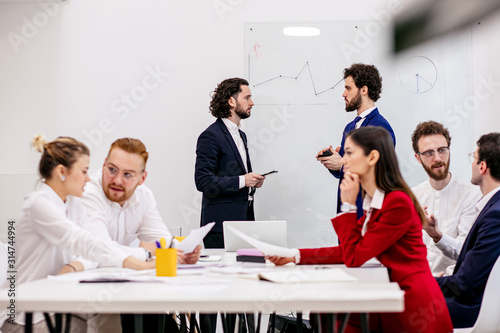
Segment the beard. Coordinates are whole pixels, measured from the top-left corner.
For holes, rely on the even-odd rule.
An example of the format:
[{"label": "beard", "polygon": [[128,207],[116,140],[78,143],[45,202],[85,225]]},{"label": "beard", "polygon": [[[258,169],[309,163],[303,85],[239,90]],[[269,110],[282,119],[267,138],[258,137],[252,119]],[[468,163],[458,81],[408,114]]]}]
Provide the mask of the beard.
[{"label": "beard", "polygon": [[249,108],[246,110],[243,109],[241,105],[242,104],[237,103],[236,107],[235,112],[240,118],[241,119],[246,119],[250,117],[250,109],[252,108]]},{"label": "beard", "polygon": [[[449,162],[438,162],[431,165],[431,167],[427,167],[425,164],[421,164],[429,176],[431,178],[437,181],[444,180],[448,176],[449,170],[450,160],[447,161]],[[441,171],[434,171],[433,169],[444,165],[444,169]]]},{"label": "beard", "polygon": [[349,112],[357,110],[361,105],[362,101],[361,95],[359,91],[358,92],[358,93],[351,101],[346,103],[346,107],[345,108],[346,112]]},{"label": "beard", "polygon": [[[113,183],[109,184],[103,184],[103,190],[106,196],[110,201],[118,203],[121,205],[133,195],[139,183],[138,183],[132,188],[128,188],[128,189],[123,186],[117,185]],[[113,191],[113,189],[112,188],[121,190],[121,192]]]}]

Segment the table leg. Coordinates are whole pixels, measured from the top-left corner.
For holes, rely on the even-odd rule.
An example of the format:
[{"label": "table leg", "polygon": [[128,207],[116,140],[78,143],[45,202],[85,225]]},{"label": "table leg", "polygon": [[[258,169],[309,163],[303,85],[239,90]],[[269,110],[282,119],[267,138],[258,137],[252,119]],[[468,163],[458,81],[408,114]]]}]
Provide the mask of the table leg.
[{"label": "table leg", "polygon": [[326,328],[327,332],[331,332],[335,333],[339,332],[337,330],[336,324],[337,320],[337,315],[335,314],[326,314]]},{"label": "table leg", "polygon": [[141,314],[134,314],[134,332],[137,333],[142,333],[143,331],[143,315]]},{"label": "table leg", "polygon": [[257,324],[256,328],[255,333],[260,333],[261,317],[262,315],[260,311],[258,314],[257,320]]},{"label": "table leg", "polygon": [[345,330],[348,322],[349,320],[350,314],[348,313],[346,313],[342,319],[340,326],[339,333],[344,333]]},{"label": "table leg", "polygon": [[164,314],[166,315],[160,315],[158,318],[158,333],[162,333],[165,332],[165,326],[166,316],[168,315]]},{"label": "table leg", "polygon": [[179,332],[182,333],[186,333],[187,331],[187,327],[186,318],[185,314],[181,313],[180,316],[180,328]]},{"label": "table leg", "polygon": [[313,315],[316,317],[317,329],[318,332],[321,333],[323,332],[322,327],[321,314],[318,313]]},{"label": "table leg", "polygon": [[44,313],[44,315],[46,322],[47,327],[49,331],[49,332],[54,333],[56,332],[53,326],[52,321],[48,313]]},{"label": "table leg", "polygon": [[70,313],[65,315],[66,319],[65,320],[65,333],[70,333],[71,327],[71,322],[72,316]]},{"label": "table leg", "polygon": [[58,333],[62,333],[62,314],[58,313],[56,313],[55,316],[55,331]]},{"label": "table leg", "polygon": [[32,313],[25,313],[25,333],[32,333]]},{"label": "table leg", "polygon": [[190,328],[190,332],[193,333],[195,332],[195,329],[196,319],[195,315],[190,314],[186,314],[186,316],[189,316]]},{"label": "table leg", "polygon": [[297,331],[295,332],[299,333],[302,333],[302,314],[301,312],[297,312]]},{"label": "table leg", "polygon": [[270,316],[269,321],[270,319],[271,325],[271,332],[274,333],[275,333],[276,321],[276,314],[274,311]]},{"label": "table leg", "polygon": [[367,313],[361,313],[360,316],[360,320],[361,332],[368,333],[370,333],[369,326],[369,317]]}]

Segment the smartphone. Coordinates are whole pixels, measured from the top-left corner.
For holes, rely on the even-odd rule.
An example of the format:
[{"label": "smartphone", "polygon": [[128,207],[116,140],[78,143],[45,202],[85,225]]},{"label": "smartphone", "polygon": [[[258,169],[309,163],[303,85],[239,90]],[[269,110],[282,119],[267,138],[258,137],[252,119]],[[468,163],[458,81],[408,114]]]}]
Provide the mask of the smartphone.
[{"label": "smartphone", "polygon": [[278,171],[274,170],[266,173],[260,175],[265,176],[275,173],[278,173]]},{"label": "smartphone", "polygon": [[324,153],[318,156],[319,157],[325,157],[333,155],[333,153],[329,150],[327,150],[323,152]]}]

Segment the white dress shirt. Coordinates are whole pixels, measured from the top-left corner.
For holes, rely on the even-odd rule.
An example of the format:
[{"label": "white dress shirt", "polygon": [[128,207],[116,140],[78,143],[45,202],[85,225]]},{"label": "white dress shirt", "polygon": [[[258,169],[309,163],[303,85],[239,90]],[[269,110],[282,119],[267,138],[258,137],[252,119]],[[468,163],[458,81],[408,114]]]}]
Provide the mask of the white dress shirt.
[{"label": "white dress shirt", "polygon": [[362,118],[356,123],[355,128],[356,129],[360,128],[365,119],[376,107],[373,107],[366,110],[358,116]]},{"label": "white dress shirt", "polygon": [[[16,250],[18,278],[17,285],[30,281],[45,278],[49,275],[56,275],[64,265],[74,260],[77,255],[100,262],[107,266],[122,266],[123,262],[129,255],[117,247],[113,246],[80,227],[86,217],[80,198],[68,196],[65,203],[51,187],[43,183],[38,190],[25,197],[19,217],[16,223]],[[32,323],[36,323],[44,319],[42,313],[35,313]],[[24,315],[17,314],[16,321],[24,325]]]},{"label": "white dress shirt", "polygon": [[133,195],[127,200],[123,206],[108,199],[105,194],[102,187],[102,171],[98,171],[91,176],[91,181],[87,183],[82,199],[82,201],[86,209],[87,218],[82,227],[110,242],[119,244],[122,250],[126,252],[131,256],[143,260],[147,260],[147,252],[142,247],[130,246],[137,239],[149,242],[153,242],[163,237],[169,245],[173,238],[159,214],[154,196],[152,192],[147,186],[143,184],[137,187]]},{"label": "white dress shirt", "polygon": [[427,257],[432,273],[436,274],[444,271],[446,275],[451,275],[463,244],[468,233],[474,222],[477,215],[475,209],[475,205],[481,197],[481,193],[478,187],[474,186],[470,183],[452,176],[450,181],[445,188],[438,190],[433,189],[428,180],[418,185],[412,189],[422,207],[427,207],[427,213],[436,217],[439,229],[443,232],[442,238],[436,243],[424,230],[423,235],[423,241],[427,248]]},{"label": "white dress shirt", "polygon": [[378,209],[379,211],[382,207],[385,197],[385,192],[384,192],[376,187],[373,197],[371,197],[367,194],[366,193],[363,202],[363,209],[366,213],[366,217],[362,227],[361,235],[364,236],[367,230],[367,225],[370,220],[372,211],[374,209]]},{"label": "white dress shirt", "polygon": [[490,199],[499,191],[500,191],[500,186],[491,191],[479,200],[475,206],[476,214],[477,212],[476,218],[479,214],[484,208]]},{"label": "white dress shirt", "polygon": [[[248,173],[247,164],[247,157],[244,143],[239,131],[242,125],[237,125],[233,122],[227,118],[222,118],[222,120],[228,129],[235,143],[238,150],[244,166],[246,172]],[[239,175],[239,189],[245,187],[245,180],[244,175]]]}]

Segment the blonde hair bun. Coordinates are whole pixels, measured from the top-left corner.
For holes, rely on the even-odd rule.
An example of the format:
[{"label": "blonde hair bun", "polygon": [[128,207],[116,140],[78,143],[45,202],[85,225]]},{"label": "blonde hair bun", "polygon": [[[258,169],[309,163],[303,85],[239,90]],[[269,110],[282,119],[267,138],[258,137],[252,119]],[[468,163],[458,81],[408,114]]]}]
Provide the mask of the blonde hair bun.
[{"label": "blonde hair bun", "polygon": [[43,153],[45,144],[47,143],[45,136],[41,134],[38,134],[33,137],[33,139],[31,145],[35,150],[41,153]]}]

